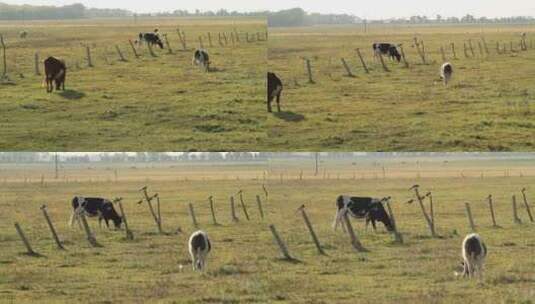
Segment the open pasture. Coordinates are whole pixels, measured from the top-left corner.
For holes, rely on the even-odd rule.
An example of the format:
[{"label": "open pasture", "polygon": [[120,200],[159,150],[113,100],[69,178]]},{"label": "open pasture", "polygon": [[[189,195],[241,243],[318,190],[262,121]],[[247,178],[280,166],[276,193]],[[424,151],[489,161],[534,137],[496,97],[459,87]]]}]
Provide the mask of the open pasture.
[{"label": "open pasture", "polygon": [[[321,162],[326,173],[314,176],[311,162],[272,162],[268,164],[230,165],[128,165],[112,168],[107,165],[63,166],[59,180],[54,180],[51,168],[36,166],[3,166],[0,172],[0,293],[4,302],[29,303],[40,301],[63,303],[76,301],[99,303],[140,303],[144,302],[195,303],[277,302],[284,303],[441,303],[467,302],[496,303],[532,303],[535,293],[535,224],[529,222],[520,195],[522,187],[528,187],[526,194],[533,209],[535,169],[531,161],[481,161],[383,160],[374,162]],[[404,245],[396,244],[380,222],[377,233],[365,229],[362,222],[352,221],[362,243],[369,252],[357,253],[352,248],[347,234],[332,231],[331,225],[335,212],[334,201],[339,194],[382,196],[391,195],[398,228],[404,236]],[[101,248],[91,248],[80,229],[66,226],[71,211],[70,200],[76,195],[121,196],[135,240],[127,242],[123,231],[99,229],[96,220],[89,221]],[[470,232],[464,202],[470,202],[476,228],[486,242],[489,252],[483,281],[456,279],[453,274],[459,264],[462,238]],[[213,249],[208,258],[208,270],[203,274],[192,272],[187,249],[187,239],[194,228],[188,212],[188,202],[193,204],[199,226],[210,234]],[[417,204],[404,203],[415,195],[407,189],[415,183],[420,185],[422,194],[429,189],[433,194],[437,238],[431,238]],[[143,195],[137,190],[145,185],[160,195],[163,234],[158,234],[146,204],[135,204]],[[251,221],[246,221],[236,195],[238,222],[231,222],[228,198],[242,188]],[[49,213],[67,250],[57,251],[39,207],[47,203]],[[297,208],[303,204],[326,254],[318,255]],[[274,224],[296,262],[281,260],[268,226]],[[39,257],[27,256],[13,226],[15,220],[20,223]],[[500,228],[493,228],[486,199],[489,194],[493,194],[496,220]],[[520,224],[512,222],[511,194],[517,195]],[[214,195],[218,225],[213,225],[208,202],[209,195]],[[255,201],[256,194],[261,195],[265,217],[261,220]],[[268,191],[267,200],[262,189],[263,183]]]},{"label": "open pasture", "polygon": [[[0,82],[0,149],[7,150],[145,151],[154,150],[242,150],[264,144],[266,136],[262,101],[265,95],[266,37],[265,20],[254,18],[132,18],[125,19],[31,22],[1,22],[0,27],[6,46],[8,81]],[[50,55],[65,60],[67,65],[66,91],[48,94],[41,85],[44,78],[42,61]],[[151,32],[157,28],[165,44],[165,34],[173,52],[153,46],[153,57],[145,44],[136,47],[139,58],[135,56],[129,41],[135,42],[140,32]],[[200,46],[199,36],[210,57],[212,70],[207,73],[192,64],[193,51]],[[40,76],[35,73],[35,53],[39,56]],[[177,28],[185,35],[185,49],[180,40]],[[86,47],[89,48],[93,67],[89,67]],[[29,35],[23,39],[18,36],[21,31],[26,31]],[[0,75],[3,71],[3,65],[0,59]],[[120,57],[117,47],[123,55],[125,62]]]},{"label": "open pasture", "polygon": [[[424,26],[412,25],[370,25],[365,33],[362,26],[320,26],[301,28],[269,28],[268,68],[283,80],[282,112],[272,114],[268,120],[270,140],[274,147],[304,150],[400,151],[527,151],[533,149],[535,127],[533,123],[535,112],[534,98],[535,26],[491,25],[458,26],[450,25]],[[376,42],[402,44],[409,67],[384,57],[388,72],[384,70],[379,60],[373,58],[372,45]],[[445,59],[453,64],[453,81],[445,88],[440,80],[439,69],[444,62],[440,47],[444,50]],[[422,61],[414,42],[415,37],[424,44],[419,46],[425,50],[426,65]],[[304,58],[310,59],[313,83],[310,84]],[[356,52],[358,47],[370,72],[366,73]],[[521,51],[520,42],[522,32],[527,33],[525,46],[527,50]],[[349,77],[341,58],[344,58],[353,76]],[[455,59],[450,43],[455,45]],[[495,44],[499,42],[499,52]]]}]

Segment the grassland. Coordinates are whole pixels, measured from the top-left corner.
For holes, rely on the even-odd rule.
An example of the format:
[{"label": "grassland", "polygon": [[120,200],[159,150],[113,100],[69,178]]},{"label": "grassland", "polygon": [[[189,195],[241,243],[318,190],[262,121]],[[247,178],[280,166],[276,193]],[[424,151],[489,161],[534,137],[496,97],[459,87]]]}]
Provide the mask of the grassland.
[{"label": "grassland", "polygon": [[[407,160],[346,163],[322,163],[325,174],[313,175],[311,163],[295,162],[222,166],[218,165],[177,165],[63,166],[59,180],[54,180],[51,168],[35,166],[2,166],[0,173],[0,303],[70,303],[75,302],[108,303],[239,303],[243,302],[324,303],[532,303],[535,295],[535,225],[528,222],[524,209],[519,210],[523,225],[512,223],[510,198],[513,193],[518,195],[521,188],[535,184],[535,167],[531,161]],[[335,197],[341,193],[379,196],[392,195],[394,212],[406,243],[397,246],[381,225],[378,233],[365,230],[361,221],[354,224],[368,253],[356,253],[351,248],[347,235],[331,230]],[[95,221],[89,222],[103,248],[90,248],[79,228],[67,228],[70,198],[76,194],[124,197],[125,209],[136,238],[133,242],[124,240],[124,232],[99,229]],[[464,208],[465,201],[470,201],[478,231],[485,238],[489,251],[484,280],[480,282],[453,278],[459,262],[462,238],[469,230]],[[187,212],[188,202],[194,203],[200,226],[212,237],[213,247],[206,274],[192,273],[186,246],[188,234],[194,230]],[[418,206],[403,203],[413,195],[407,189],[415,183],[421,184],[422,190],[433,190],[439,239],[430,238]],[[162,197],[162,217],[165,235],[158,235],[147,206],[134,203],[141,197],[137,189],[146,184]],[[243,188],[251,219],[248,223],[239,210],[240,223],[231,223],[227,199]],[[318,256],[296,208],[304,203],[327,256]],[[39,208],[45,202],[49,212],[67,248],[66,252],[56,252]],[[301,262],[291,263],[280,259],[268,227],[273,222],[289,246],[290,252]],[[27,257],[12,225],[15,220],[21,223],[34,247],[43,257]],[[269,190],[269,199],[264,201],[266,220],[260,220],[254,201],[256,193],[263,197],[262,184]],[[492,228],[485,198],[491,192],[494,198],[498,223],[502,228]],[[214,195],[219,226],[212,225],[207,200],[208,195]],[[533,208],[534,191],[529,186],[527,194]],[[302,169],[304,178],[298,178]]]},{"label": "grassland", "polygon": [[[32,22],[0,22],[0,31],[4,36],[7,46],[8,73],[12,84],[0,84],[0,150],[65,151],[135,151],[242,150],[264,144],[266,138],[264,109],[266,53],[266,41],[245,42],[245,33],[266,32],[265,20],[253,18],[193,18],[141,19],[129,19]],[[42,61],[50,55],[64,59],[68,66],[67,92],[47,94],[41,86],[43,77],[34,74],[34,55],[37,51]],[[158,57],[150,56],[145,46],[139,49],[141,58],[136,60],[127,39],[136,40],[138,32],[149,32],[159,27],[160,33],[168,35],[174,53],[170,54],[165,50],[154,49]],[[205,73],[190,64],[194,48],[199,46],[198,38],[204,35],[204,45],[211,57],[213,72]],[[183,51],[176,32],[177,26],[186,33],[188,51]],[[94,68],[88,68],[85,57],[85,45],[91,46]],[[230,34],[234,28],[240,33],[241,39],[234,47],[230,41]],[[217,39],[218,32],[229,34],[228,45],[220,46]],[[115,48],[117,44],[129,61],[121,62]],[[19,33],[24,30],[28,32],[28,39],[19,39]],[[212,34],[213,48],[208,45],[207,32]]]},{"label": "grassland", "polygon": [[[269,136],[273,149],[309,150],[386,151],[532,151],[535,144],[534,73],[535,49],[522,52],[510,52],[510,42],[519,50],[520,33],[526,32],[528,43],[535,38],[535,28],[531,26],[500,26],[496,25],[470,26],[411,26],[397,25],[385,26],[371,25],[366,33],[358,26],[324,26],[300,28],[271,28],[268,53],[269,69],[282,77],[285,88],[282,100],[283,113],[275,114],[268,118]],[[410,66],[407,70],[403,65],[387,61],[390,72],[384,72],[379,62],[373,60],[371,45],[375,42],[389,42],[403,45]],[[443,61],[439,50],[441,46],[445,48],[447,60],[451,61],[455,69],[454,82],[446,89],[439,80],[439,69]],[[423,65],[413,44],[414,36],[424,41],[429,64]],[[310,58],[315,84],[308,83],[303,58]],[[475,57],[465,58],[462,47],[471,38],[473,42]],[[365,60],[371,69],[369,74],[365,73],[356,54],[355,48],[360,48]],[[482,37],[486,40],[490,54],[481,56],[478,45]],[[340,58],[345,58],[354,73],[355,78],[347,77]],[[496,54],[496,41],[506,45],[507,53],[500,55]],[[456,46],[457,59],[453,59],[449,45],[452,41]]]}]

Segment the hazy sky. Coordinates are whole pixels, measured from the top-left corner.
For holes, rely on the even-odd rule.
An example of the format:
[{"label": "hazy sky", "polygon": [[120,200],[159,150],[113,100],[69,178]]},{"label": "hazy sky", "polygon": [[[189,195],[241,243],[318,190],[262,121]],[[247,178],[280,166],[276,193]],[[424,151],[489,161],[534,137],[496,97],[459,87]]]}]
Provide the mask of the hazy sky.
[{"label": "hazy sky", "polygon": [[192,11],[196,9],[205,10],[215,10],[222,8],[241,11],[276,10],[297,7],[301,7],[307,11],[329,13],[347,13],[371,19],[397,17],[407,17],[413,15],[426,15],[433,18],[437,13],[446,16],[462,16],[469,13],[478,17],[483,16],[491,17],[502,16],[535,16],[535,0],[364,0],[313,0],[204,0],[200,1],[188,0],[153,0],[147,1],[133,0],[0,0],[2,2],[17,4],[25,3],[30,4],[50,4],[57,5],[70,4],[78,2],[90,7],[107,8],[124,8],[138,12],[151,12],[168,11],[176,9],[186,9]]}]

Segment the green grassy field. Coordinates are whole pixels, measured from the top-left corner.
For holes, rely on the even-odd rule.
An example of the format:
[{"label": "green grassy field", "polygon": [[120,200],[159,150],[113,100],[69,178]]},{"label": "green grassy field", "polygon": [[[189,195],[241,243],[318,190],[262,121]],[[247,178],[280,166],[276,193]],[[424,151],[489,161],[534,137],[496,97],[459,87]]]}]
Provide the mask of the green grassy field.
[{"label": "green grassy field", "polygon": [[[71,303],[75,301],[97,303],[240,303],[244,302],[323,303],[532,303],[535,295],[535,225],[529,222],[520,197],[520,188],[528,186],[527,194],[533,209],[535,169],[531,161],[441,161],[408,159],[403,161],[360,162],[356,164],[323,162],[322,167],[326,173],[314,176],[309,163],[298,162],[223,166],[217,165],[159,165],[155,166],[125,165],[116,168],[108,165],[63,166],[59,180],[53,181],[52,167],[3,165],[0,175],[0,302],[11,303]],[[391,195],[393,208],[399,227],[405,238],[405,245],[396,244],[381,224],[377,233],[365,230],[362,222],[352,222],[369,253],[357,253],[351,249],[348,236],[331,230],[336,196],[342,193],[377,196]],[[66,226],[70,210],[69,201],[75,195],[122,196],[129,223],[135,234],[135,241],[124,240],[124,231],[100,230],[94,219],[89,222],[103,248],[90,248],[80,229]],[[490,248],[483,282],[456,279],[453,274],[461,260],[460,249],[463,236],[470,232],[463,204],[469,201],[478,231]],[[206,274],[192,273],[186,242],[193,229],[186,207],[189,202],[194,203],[200,227],[209,233],[213,246]],[[438,239],[431,239],[418,206],[404,203],[414,196],[407,189],[415,183],[421,184],[422,191],[433,190]],[[158,235],[147,206],[135,204],[141,196],[137,189],[148,184],[150,192],[158,192],[162,199],[162,220],[165,235]],[[239,207],[239,223],[230,222],[229,196],[233,195],[242,188],[251,220],[246,221]],[[327,254],[319,257],[301,218],[295,211],[303,203]],[[39,208],[44,203],[48,205],[49,212],[67,249],[65,252],[56,251]],[[271,223],[275,224],[297,262],[288,262],[281,259],[268,228]],[[13,226],[15,220],[21,224],[35,249],[42,257],[27,256]],[[497,221],[501,228],[492,228],[485,197],[491,193],[494,197]],[[513,224],[510,199],[513,193],[519,198],[519,213],[524,224]],[[218,226],[212,225],[207,199],[210,194],[215,197]],[[254,199],[257,193],[263,198],[266,218],[261,221]],[[262,183],[270,191],[268,200],[263,196]],[[382,177],[382,166],[386,167],[386,175]]]},{"label": "green grassy field", "polygon": [[[496,25],[474,26],[383,26],[371,25],[367,33],[357,26],[323,26],[300,28],[271,28],[268,53],[269,69],[281,77],[285,87],[282,99],[283,113],[272,115],[268,120],[269,132],[268,136],[274,149],[308,150],[389,151],[528,151],[534,148],[534,104],[535,88],[533,84],[535,49],[519,52],[520,33],[527,32],[528,47],[535,36],[535,28],[531,26],[504,26]],[[403,45],[410,68],[385,59],[391,72],[385,72],[378,61],[374,62],[371,47],[374,42],[389,42]],[[454,80],[447,89],[440,81],[439,68],[443,61],[439,50],[442,45],[454,68]],[[413,44],[414,36],[424,41],[429,65],[423,65]],[[303,58],[310,58],[315,84],[309,84]],[[473,40],[475,57],[465,58],[462,45]],[[355,48],[360,48],[364,58],[371,69],[369,74],[365,73],[356,54]],[[481,56],[478,44],[484,36],[490,54]],[[347,77],[340,58],[345,58],[356,78]],[[496,41],[506,45],[507,52],[498,56],[496,52]],[[452,59],[451,42],[456,44],[457,59]],[[515,52],[510,52],[510,42],[514,43]]]},{"label": "green grassy field", "polygon": [[[0,22],[0,31],[4,36],[7,46],[8,74],[12,82],[0,85],[1,120],[0,125],[0,150],[65,151],[135,151],[242,150],[264,144],[266,139],[264,104],[265,92],[266,41],[245,42],[245,33],[265,35],[266,27],[265,20],[252,18],[169,18],[129,20],[125,19],[35,22]],[[51,55],[64,59],[68,66],[66,92],[47,94],[41,86],[43,77],[34,74],[34,55],[38,51],[41,60]],[[139,49],[141,57],[136,60],[127,39],[136,40],[139,32],[150,32],[159,27],[161,34],[167,33],[174,53],[169,55],[167,50],[154,49],[158,57],[151,57],[145,45]],[[212,63],[213,71],[207,74],[191,64],[194,49],[199,46],[198,37],[202,35]],[[177,26],[186,33],[188,51],[183,51],[176,32]],[[91,47],[94,67],[88,69],[85,54],[85,44]],[[230,33],[234,28],[240,33],[240,42],[233,46],[230,40]],[[217,38],[220,31],[229,35],[228,45],[220,46]],[[115,48],[117,44],[128,61],[121,62]],[[20,39],[18,35],[23,29],[29,33],[28,38]],[[207,32],[212,35],[213,47],[209,46]]]}]

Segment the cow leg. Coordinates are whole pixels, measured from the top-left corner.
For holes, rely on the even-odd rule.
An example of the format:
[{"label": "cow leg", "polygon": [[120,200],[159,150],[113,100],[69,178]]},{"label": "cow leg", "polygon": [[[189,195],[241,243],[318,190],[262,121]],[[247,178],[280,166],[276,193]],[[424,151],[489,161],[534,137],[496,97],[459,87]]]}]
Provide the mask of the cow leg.
[{"label": "cow leg", "polygon": [[98,219],[99,221],[99,229],[102,229],[102,221],[103,219],[100,215]]},{"label": "cow leg", "polygon": [[71,229],[74,223],[75,217],[75,212],[73,209],[73,211],[70,218],[69,223],[69,227],[70,225]]},{"label": "cow leg", "polygon": [[376,224],[375,219],[371,219],[371,221],[374,232],[377,232],[376,228]]},{"label": "cow leg", "polygon": [[271,96],[268,97],[267,108],[268,112],[271,113],[272,111],[272,109],[271,104],[272,100]]},{"label": "cow leg", "polygon": [[278,112],[281,112],[280,103],[280,91],[279,94],[278,94],[276,99]]}]

